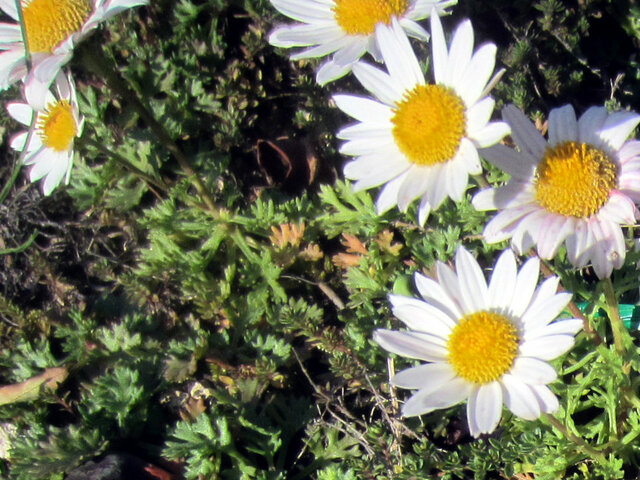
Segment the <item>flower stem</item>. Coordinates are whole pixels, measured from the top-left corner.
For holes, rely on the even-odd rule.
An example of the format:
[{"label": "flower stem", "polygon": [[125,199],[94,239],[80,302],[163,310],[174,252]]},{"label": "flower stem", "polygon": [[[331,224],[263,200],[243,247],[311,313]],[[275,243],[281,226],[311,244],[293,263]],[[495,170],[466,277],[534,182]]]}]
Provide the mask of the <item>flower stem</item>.
[{"label": "flower stem", "polygon": [[618,300],[615,293],[612,282],[610,278],[607,278],[601,281],[606,302],[606,306],[607,314],[609,318],[612,330],[615,348],[618,353],[622,355],[626,354],[627,346],[631,344],[631,339],[624,325],[619,313]]},{"label": "flower stem", "polygon": [[582,453],[596,461],[602,465],[606,464],[606,458],[604,454],[587,443],[585,440],[569,431],[566,426],[555,417],[545,412],[543,416],[553,427],[569,440],[575,444]]},{"label": "flower stem", "polygon": [[171,137],[169,133],[163,125],[157,121],[149,109],[131,87],[126,78],[120,76],[114,62],[107,59],[107,55],[96,55],[85,48],[82,52],[82,59],[85,64],[90,66],[100,77],[104,79],[108,87],[134,108],[136,112],[150,128],[158,140],[172,155],[177,161],[184,173],[193,180],[193,185],[214,218],[219,219],[224,216],[223,209],[216,205],[204,184],[195,171],[190,162]]}]

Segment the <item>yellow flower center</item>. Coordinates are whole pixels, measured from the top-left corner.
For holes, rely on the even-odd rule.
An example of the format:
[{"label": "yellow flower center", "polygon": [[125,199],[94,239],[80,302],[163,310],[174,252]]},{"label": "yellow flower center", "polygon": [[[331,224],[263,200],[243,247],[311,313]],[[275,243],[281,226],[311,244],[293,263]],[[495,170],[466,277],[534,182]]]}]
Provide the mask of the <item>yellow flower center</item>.
[{"label": "yellow flower center", "polygon": [[31,0],[22,4],[24,23],[28,45],[30,53],[51,53],[58,44],[75,32],[79,31],[92,12],[92,2],[88,0]]},{"label": "yellow flower center", "polygon": [[617,186],[618,167],[604,151],[587,144],[567,141],[546,150],[542,160],[538,166],[535,181],[536,201],[549,212],[571,217],[586,218],[598,212],[607,201],[610,193]]},{"label": "yellow flower center", "polygon": [[369,35],[374,33],[376,25],[380,23],[390,25],[392,16],[401,16],[406,12],[409,3],[408,0],[335,0],[335,5],[333,8],[335,20],[344,32],[350,35]]},{"label": "yellow flower center", "polygon": [[460,142],[466,131],[465,107],[463,101],[450,88],[439,85],[418,85],[401,100],[396,107],[392,122],[394,126],[392,131],[397,145],[410,161],[418,165],[429,166],[449,161],[454,157],[459,147]]},{"label": "yellow flower center", "polygon": [[519,342],[519,338],[516,328],[509,319],[501,315],[486,311],[482,311],[464,316],[453,330],[448,341],[448,359],[454,370],[459,376],[468,381],[477,384],[486,384],[498,379],[511,368],[517,353]]},{"label": "yellow flower center", "polygon": [[43,115],[40,116],[37,127],[43,143],[47,147],[57,151],[65,151],[69,149],[73,140],[77,133],[77,126],[72,112],[72,108],[70,104],[66,99],[49,104]]}]

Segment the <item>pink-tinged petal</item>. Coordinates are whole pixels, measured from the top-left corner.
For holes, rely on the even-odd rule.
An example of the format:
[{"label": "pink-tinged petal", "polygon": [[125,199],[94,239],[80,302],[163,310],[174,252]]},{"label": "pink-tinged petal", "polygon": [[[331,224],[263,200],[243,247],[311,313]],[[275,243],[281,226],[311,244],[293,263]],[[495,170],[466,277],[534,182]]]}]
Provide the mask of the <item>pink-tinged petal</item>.
[{"label": "pink-tinged petal", "polygon": [[521,381],[528,384],[547,384],[553,382],[557,377],[557,373],[553,367],[546,362],[535,358],[525,357],[520,357],[515,359],[514,363],[509,373]]},{"label": "pink-tinged petal", "polygon": [[529,385],[519,379],[505,373],[501,380],[503,388],[504,398],[504,403],[511,412],[517,416],[526,420],[534,420],[540,416],[540,405],[536,396],[533,392]]},{"label": "pink-tinged petal", "polygon": [[456,324],[455,320],[436,308],[420,300],[410,297],[404,297],[390,294],[389,298],[393,306],[392,312],[394,316],[403,322],[408,327],[412,330],[425,333],[439,337],[446,342],[450,334],[452,329]]},{"label": "pink-tinged petal", "polygon": [[508,309],[511,304],[515,291],[517,275],[517,265],[512,251],[507,249],[501,255],[495,265],[488,289],[488,307],[492,309],[497,309],[498,312],[507,313]]},{"label": "pink-tinged petal", "polygon": [[463,247],[458,247],[455,258],[456,262],[456,267],[460,289],[459,296],[463,301],[465,306],[464,310],[465,314],[476,312],[486,309],[487,305],[488,289],[484,275],[479,265],[474,257]]},{"label": "pink-tinged petal", "polygon": [[462,312],[456,303],[450,298],[445,290],[441,287],[439,283],[430,278],[424,276],[417,272],[416,272],[414,276],[416,287],[425,301],[447,314],[450,318],[457,319],[463,316]]},{"label": "pink-tinged petal", "polygon": [[567,246],[567,255],[570,262],[577,268],[581,268],[585,266],[591,250],[595,242],[591,230],[588,226],[587,222],[583,221],[577,221],[575,232],[567,237],[566,248]]},{"label": "pink-tinged petal", "polygon": [[614,151],[619,149],[640,121],[640,116],[634,112],[621,111],[610,114],[599,131],[599,136],[608,147]]},{"label": "pink-tinged petal", "polygon": [[608,238],[607,232],[603,230],[604,222],[592,221],[590,224],[590,229],[594,236],[595,242],[590,252],[589,256],[592,262],[593,267],[596,274],[600,279],[607,278],[611,275],[613,269],[613,265],[609,257],[611,247],[611,243]]},{"label": "pink-tinged petal", "polygon": [[519,152],[505,145],[499,144],[480,151],[480,154],[491,163],[516,178],[525,181],[530,180],[533,176],[538,161],[525,152]]},{"label": "pink-tinged petal", "polygon": [[470,383],[458,377],[454,377],[453,379],[446,383],[436,390],[427,389],[423,391],[421,390],[416,393],[406,402],[402,408],[402,415],[406,417],[424,414],[439,409],[447,408],[455,405],[465,400],[471,392],[472,388]]},{"label": "pink-tinged petal", "polygon": [[533,204],[526,204],[518,207],[507,209],[500,212],[486,225],[483,234],[485,240],[489,243],[496,243],[504,240],[510,237],[511,235],[508,231],[509,227],[523,219],[528,215],[538,211],[539,207]]},{"label": "pink-tinged petal", "polygon": [[503,395],[500,383],[494,382],[477,387],[469,397],[467,408],[467,414],[471,435],[477,438],[480,434],[493,432],[500,420],[502,411]]},{"label": "pink-tinged petal", "polygon": [[624,170],[624,165],[634,160],[640,159],[640,141],[632,140],[625,143],[618,151],[618,158]]},{"label": "pink-tinged petal", "polygon": [[583,113],[578,121],[578,126],[579,134],[578,141],[590,144],[596,147],[602,147],[602,141],[597,132],[601,129],[608,116],[607,108],[603,107],[591,107]]},{"label": "pink-tinged petal", "polygon": [[[598,213],[598,217],[607,221],[619,224],[633,225],[638,217],[638,210],[633,202],[628,196],[623,194],[616,190],[615,190],[610,193],[609,200],[601,209]],[[620,183],[620,187],[622,190],[624,183],[621,178]]]},{"label": "pink-tinged petal", "polygon": [[550,259],[554,258],[560,246],[564,241],[575,229],[575,220],[571,217],[558,216],[551,217],[541,225],[537,239],[537,250],[540,257],[544,259]]},{"label": "pink-tinged petal", "polygon": [[373,340],[386,350],[392,353],[402,356],[430,362],[440,362],[446,359],[448,352],[442,341],[436,337],[417,332],[394,331],[379,329],[374,332]]},{"label": "pink-tinged petal", "polygon": [[547,143],[540,133],[535,127],[533,123],[525,116],[523,112],[513,105],[507,105],[502,110],[503,119],[511,126],[511,135],[521,151],[526,152],[535,158],[541,159],[547,147]]},{"label": "pink-tinged petal", "polygon": [[554,146],[565,141],[576,141],[578,138],[578,126],[574,110],[571,105],[565,105],[565,106],[553,109],[551,111],[549,115],[549,124],[548,129],[549,145]]},{"label": "pink-tinged petal", "polygon": [[419,389],[424,390],[424,392],[437,390],[454,378],[456,374],[452,367],[447,363],[429,363],[404,370],[395,375],[391,380],[391,384],[400,388]]}]

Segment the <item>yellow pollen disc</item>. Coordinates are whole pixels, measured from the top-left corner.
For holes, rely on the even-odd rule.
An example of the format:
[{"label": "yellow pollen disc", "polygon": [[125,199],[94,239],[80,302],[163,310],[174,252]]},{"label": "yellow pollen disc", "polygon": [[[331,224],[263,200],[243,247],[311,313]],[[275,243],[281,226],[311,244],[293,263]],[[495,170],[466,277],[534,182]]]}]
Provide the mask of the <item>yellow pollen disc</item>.
[{"label": "yellow pollen disc", "polygon": [[490,312],[483,311],[464,316],[453,330],[448,341],[448,359],[454,370],[459,376],[468,381],[477,384],[485,384],[497,380],[511,368],[517,353],[519,342],[518,334],[514,325],[504,316]]},{"label": "yellow pollen disc", "polygon": [[374,33],[376,25],[380,23],[390,25],[392,16],[402,16],[406,11],[408,7],[408,0],[335,0],[335,6],[333,7],[334,17],[337,23],[345,33],[352,35],[369,35]]},{"label": "yellow pollen disc", "polygon": [[618,170],[616,165],[605,152],[588,144],[567,141],[547,149],[542,160],[538,166],[535,181],[536,201],[549,212],[571,217],[586,218],[598,212],[607,201],[610,193],[617,185]]},{"label": "yellow pollen disc", "polygon": [[466,132],[466,126],[465,107],[463,101],[450,88],[439,85],[418,85],[401,100],[396,107],[392,122],[394,126],[392,132],[397,145],[413,164],[428,166],[449,161],[455,156],[461,141]]},{"label": "yellow pollen disc", "polygon": [[39,118],[37,127],[43,143],[47,147],[57,151],[65,151],[69,149],[73,140],[77,133],[77,126],[72,112],[72,108],[70,104],[67,100],[60,100],[60,101],[50,104],[43,115]]},{"label": "yellow pollen disc", "polygon": [[27,40],[30,53],[51,53],[58,44],[75,32],[79,31],[92,12],[92,2],[88,0],[32,0],[22,4],[24,22]]}]

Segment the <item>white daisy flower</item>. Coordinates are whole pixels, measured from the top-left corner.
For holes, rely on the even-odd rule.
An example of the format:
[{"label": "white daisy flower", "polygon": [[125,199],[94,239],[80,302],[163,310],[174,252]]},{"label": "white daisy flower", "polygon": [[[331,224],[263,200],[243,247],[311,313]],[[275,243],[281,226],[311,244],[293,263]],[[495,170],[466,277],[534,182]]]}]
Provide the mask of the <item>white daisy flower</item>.
[{"label": "white daisy flower", "polygon": [[28,137],[30,142],[26,147],[27,152],[24,156],[24,165],[31,165],[29,172],[30,181],[34,182],[44,178],[41,185],[44,195],[49,195],[63,180],[68,183],[73,160],[73,147],[74,139],[80,136],[82,132],[84,121],[79,114],[75,88],[70,78],[59,72],[55,82],[57,97],[48,90],[44,105],[32,101],[27,95],[27,103],[12,102],[7,105],[7,109],[10,116],[27,127],[31,127],[34,111],[36,118],[30,138],[27,130],[12,137],[10,145],[14,150],[23,152]]},{"label": "white daisy flower", "polygon": [[495,102],[484,92],[494,68],[496,48],[494,44],[484,44],[473,54],[473,29],[468,19],[456,29],[448,51],[439,17],[431,14],[431,27],[435,84],[427,84],[415,55],[401,27],[394,18],[391,28],[384,25],[376,27],[379,44],[389,74],[361,61],[353,67],[353,72],[365,88],[377,98],[372,99],[349,95],[337,95],[333,97],[339,108],[360,122],[338,132],[337,137],[347,140],[339,150],[344,154],[358,157],[344,166],[344,176],[357,181],[353,188],[357,191],[387,183],[379,194],[376,205],[378,213],[382,213],[396,205],[404,212],[413,200],[420,197],[419,224],[423,225],[431,209],[436,209],[448,196],[455,201],[461,200],[467,186],[469,174],[478,174],[482,171],[477,149],[495,144],[509,132],[508,124],[501,122],[489,122]]},{"label": "white daisy flower", "polygon": [[606,278],[624,263],[626,248],[621,225],[635,223],[639,213],[633,201],[640,201],[640,141],[625,141],[640,121],[640,116],[632,112],[621,111],[609,114],[604,107],[591,107],[577,121],[573,107],[569,105],[552,110],[549,115],[548,140],[544,138],[519,109],[512,105],[503,108],[503,119],[512,127],[512,136],[519,150],[502,145],[497,145],[481,152],[485,158],[511,175],[509,182],[501,187],[483,190],[474,197],[473,204],[479,210],[501,210],[486,226],[483,234],[487,242],[494,243],[511,238],[511,243],[518,253],[524,253],[536,244],[540,258],[552,259],[565,240],[569,262],[579,269],[591,262],[598,278]]},{"label": "white daisy flower", "polygon": [[411,36],[428,41],[428,33],[416,22],[429,16],[433,10],[442,15],[447,7],[457,4],[456,0],[272,0],[270,1],[279,12],[304,24],[279,27],[270,34],[269,41],[273,46],[286,48],[295,47],[312,47],[291,56],[293,60],[321,57],[332,54],[332,58],[323,64],[317,73],[316,81],[322,85],[337,79],[348,73],[356,62],[367,52],[371,53],[376,59],[380,58],[374,35],[377,24],[390,24],[393,17],[397,17],[402,28]]},{"label": "white daisy flower", "polygon": [[[23,0],[21,4],[25,30],[32,66],[27,83],[33,84],[34,80],[43,84],[45,89],[49,87],[62,66],[71,59],[74,46],[102,22],[122,11],[135,6],[147,4],[149,0]],[[19,17],[15,0],[0,0],[0,8],[18,23],[0,23],[0,90],[4,90],[15,82],[24,78],[28,74],[25,58],[25,48],[19,22]]]},{"label": "white daisy flower", "polygon": [[429,362],[400,372],[390,380],[394,386],[417,390],[402,407],[403,416],[415,416],[450,407],[468,399],[467,415],[470,432],[473,436],[492,432],[500,421],[503,402],[513,414],[527,420],[535,420],[543,412],[551,413],[558,409],[558,400],[547,385],[556,379],[557,373],[548,362],[569,350],[574,342],[574,336],[583,325],[579,319],[554,320],[571,300],[571,293],[556,293],[559,278],[551,277],[537,287],[540,263],[538,258],[529,259],[518,272],[514,254],[508,249],[498,259],[488,286],[477,262],[468,251],[461,247],[456,252],[456,273],[444,263],[436,262],[438,282],[416,273],[415,280],[422,299],[390,295],[394,315],[409,327],[409,331],[376,330],[374,340],[386,350],[399,355]]}]

